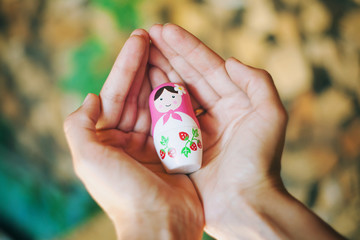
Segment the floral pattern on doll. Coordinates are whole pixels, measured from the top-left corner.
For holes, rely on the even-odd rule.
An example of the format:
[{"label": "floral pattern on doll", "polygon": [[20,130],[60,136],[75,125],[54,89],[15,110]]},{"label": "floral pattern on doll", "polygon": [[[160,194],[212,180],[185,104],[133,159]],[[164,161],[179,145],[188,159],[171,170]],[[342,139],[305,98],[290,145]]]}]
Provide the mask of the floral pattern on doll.
[{"label": "floral pattern on doll", "polygon": [[174,84],[175,85],[174,90],[178,92],[178,94],[183,95],[181,94],[186,94],[186,91],[184,87],[180,85]]},{"label": "floral pattern on doll", "polygon": [[189,153],[191,153],[191,151],[197,151],[198,147],[200,149],[202,148],[202,144],[200,139],[198,139],[199,137],[199,130],[194,128],[192,130],[192,137],[190,138],[189,134],[186,132],[180,132],[179,134],[179,138],[183,141],[185,141],[185,144],[181,151],[181,155],[182,154],[186,157],[188,157]]},{"label": "floral pattern on doll", "polygon": [[161,136],[161,140],[160,143],[163,147],[164,148],[160,149],[159,154],[162,160],[163,159],[166,157],[166,151],[168,155],[168,156],[172,158],[174,158],[176,155],[176,149],[168,146],[169,141],[169,137],[167,137]]}]

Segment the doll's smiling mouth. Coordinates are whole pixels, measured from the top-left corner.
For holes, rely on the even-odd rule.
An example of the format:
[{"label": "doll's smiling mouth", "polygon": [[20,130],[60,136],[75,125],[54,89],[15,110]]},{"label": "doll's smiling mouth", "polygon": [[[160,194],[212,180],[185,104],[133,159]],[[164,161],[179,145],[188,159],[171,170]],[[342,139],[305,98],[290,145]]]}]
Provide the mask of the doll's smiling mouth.
[{"label": "doll's smiling mouth", "polygon": [[170,103],[169,105],[165,105],[166,107],[170,107],[171,105]]}]

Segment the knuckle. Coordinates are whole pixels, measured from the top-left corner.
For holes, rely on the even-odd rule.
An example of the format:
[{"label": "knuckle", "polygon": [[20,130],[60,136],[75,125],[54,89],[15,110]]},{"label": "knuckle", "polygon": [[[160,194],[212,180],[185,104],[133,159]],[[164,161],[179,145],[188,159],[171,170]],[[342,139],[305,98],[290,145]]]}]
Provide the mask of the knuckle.
[{"label": "knuckle", "polygon": [[289,116],[287,111],[285,107],[280,103],[279,105],[278,103],[278,105],[274,107],[274,114],[277,116],[275,116],[277,120],[280,124],[284,124],[286,125],[288,121]]},{"label": "knuckle", "polygon": [[283,106],[281,106],[279,112],[280,120],[281,120],[285,123],[287,123],[289,118],[289,115],[285,107]]},{"label": "knuckle", "polygon": [[69,135],[72,131],[74,129],[81,127],[86,124],[89,119],[83,114],[79,114],[81,113],[77,110],[66,117],[63,124],[63,128],[66,135]]},{"label": "knuckle", "polygon": [[104,95],[104,93],[100,94],[102,100],[109,101],[116,104],[117,103],[121,103],[125,100],[125,96],[121,93],[117,92],[114,88],[114,90],[108,89]]},{"label": "knuckle", "polygon": [[63,126],[64,131],[67,135],[69,133],[73,125],[74,121],[74,113],[73,113],[69,115],[68,115],[64,121]]},{"label": "knuckle", "polygon": [[271,74],[266,70],[264,69],[258,69],[256,70],[257,74],[257,78],[258,77],[265,80],[269,81],[273,81]]},{"label": "knuckle", "polygon": [[256,83],[259,84],[267,86],[267,88],[268,88],[273,85],[274,85],[274,82],[272,77],[270,73],[266,70],[257,68],[253,68],[250,75],[251,77],[251,81]]}]

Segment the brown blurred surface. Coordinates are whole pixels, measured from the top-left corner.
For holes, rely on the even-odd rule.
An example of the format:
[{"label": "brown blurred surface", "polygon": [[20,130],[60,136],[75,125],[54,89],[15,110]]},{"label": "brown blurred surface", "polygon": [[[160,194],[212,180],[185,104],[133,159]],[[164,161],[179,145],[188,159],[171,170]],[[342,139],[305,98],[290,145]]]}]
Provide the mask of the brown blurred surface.
[{"label": "brown blurred surface", "polygon": [[[283,177],[288,190],[318,214],[338,231],[351,239],[360,239],[360,60],[360,2],[355,0],[338,1],[302,0],[179,0],[175,1],[157,0],[145,0],[138,3],[136,10],[141,19],[139,27],[147,29],[154,23],[172,22],[184,27],[198,37],[225,58],[233,56],[245,63],[269,71],[273,78],[290,116],[283,159]],[[0,38],[1,65],[0,86],[1,114],[17,126],[16,137],[20,145],[31,155],[40,156],[34,164],[49,165],[50,173],[62,181],[75,181],[71,162],[62,131],[62,120],[81,103],[82,96],[75,92],[62,90],[59,85],[65,75],[73,70],[71,55],[87,38],[95,36],[105,47],[105,63],[110,65],[130,31],[119,28],[113,12],[87,1],[77,0],[30,1],[2,0],[0,4],[2,15],[2,34]],[[115,239],[111,224],[104,215],[98,215],[62,239]],[[50,135],[55,147],[50,165],[47,161],[48,154],[35,139]]]}]

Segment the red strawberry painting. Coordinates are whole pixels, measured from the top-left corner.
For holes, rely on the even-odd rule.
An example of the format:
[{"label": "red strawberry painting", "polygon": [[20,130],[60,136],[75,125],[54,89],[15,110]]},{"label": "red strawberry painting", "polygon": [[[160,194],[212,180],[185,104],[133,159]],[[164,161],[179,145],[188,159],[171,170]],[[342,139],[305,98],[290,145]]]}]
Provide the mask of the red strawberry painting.
[{"label": "red strawberry painting", "polygon": [[195,142],[192,142],[191,146],[190,144],[190,147],[192,151],[196,151],[197,150],[197,146]]},{"label": "red strawberry painting", "polygon": [[168,156],[172,158],[174,158],[176,156],[176,152],[175,148],[169,148],[168,152]]},{"label": "red strawberry painting", "polygon": [[199,139],[197,145],[199,149],[202,149],[202,144],[200,140]]},{"label": "red strawberry painting", "polygon": [[164,159],[166,155],[164,150],[162,148],[160,151],[160,155],[161,159]]},{"label": "red strawberry painting", "polygon": [[192,150],[193,151],[197,151],[198,147],[200,150],[202,147],[202,145],[200,139],[197,139],[200,137],[199,132],[200,131],[196,128],[193,128],[192,131],[192,137],[190,138],[189,134],[186,132],[180,132],[179,135],[180,139],[184,141],[185,141],[185,145],[182,150],[181,153],[182,154],[186,157],[188,157]]},{"label": "red strawberry painting", "polygon": [[179,135],[180,139],[184,141],[186,141],[190,138],[189,137],[188,133],[184,132],[180,132]]}]

